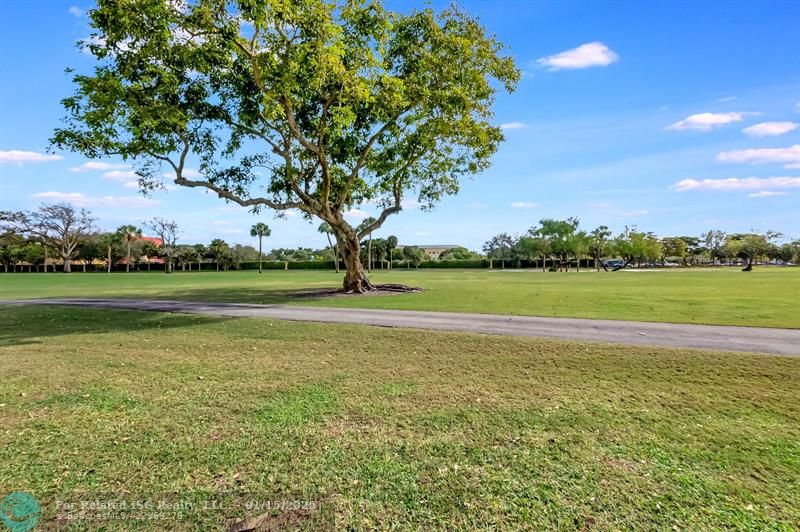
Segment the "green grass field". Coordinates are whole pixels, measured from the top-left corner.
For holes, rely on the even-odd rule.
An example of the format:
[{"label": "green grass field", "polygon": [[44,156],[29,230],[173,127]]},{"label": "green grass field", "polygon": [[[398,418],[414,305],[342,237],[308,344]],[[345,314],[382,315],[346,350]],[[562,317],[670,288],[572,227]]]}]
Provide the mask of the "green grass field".
[{"label": "green grass field", "polygon": [[[74,529],[218,529],[235,518],[262,513],[244,509],[245,501],[316,501],[317,510],[277,509],[266,518],[266,529],[591,529],[796,529],[800,521],[800,358],[603,345],[391,329],[134,312],[7,306],[0,314],[0,487],[31,492],[42,504],[45,529],[70,524],[56,519],[56,500],[102,499],[109,493],[140,500],[169,492],[196,505],[191,509],[163,514],[175,521],[72,521]],[[224,288],[212,283],[254,278],[236,274],[204,277],[210,285],[172,285],[174,293],[194,297],[205,289],[223,295]],[[79,295],[89,276],[47,278],[64,294]],[[146,296],[155,294],[156,277],[138,275]],[[432,293],[447,282],[427,273]],[[520,283],[525,276],[500,274],[501,282]],[[763,273],[765,279],[790,279],[781,273]],[[29,286],[42,281],[14,276]],[[615,282],[639,282],[635,274]],[[175,275],[178,284],[191,276]]]},{"label": "green grass field", "polygon": [[372,297],[329,297],[324,299],[305,297],[305,290],[340,287],[341,276],[331,272],[305,271],[267,271],[260,275],[256,271],[187,273],[79,274],[24,274],[0,275],[0,298],[75,297],[143,297],[205,301],[280,303],[350,307],[490,313],[752,326],[800,328],[800,317],[796,305],[800,291],[800,268],[776,268],[762,267],[745,274],[736,268],[654,271],[544,273],[531,271],[445,270],[412,270],[376,271],[372,278],[378,282],[397,282],[423,287],[422,293]]}]

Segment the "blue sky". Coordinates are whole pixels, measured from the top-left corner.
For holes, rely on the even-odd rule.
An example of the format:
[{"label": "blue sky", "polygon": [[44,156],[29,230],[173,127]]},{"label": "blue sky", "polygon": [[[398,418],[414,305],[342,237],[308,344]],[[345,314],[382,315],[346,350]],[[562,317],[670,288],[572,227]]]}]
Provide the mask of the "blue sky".
[{"label": "blue sky", "polygon": [[[506,138],[488,171],[464,183],[460,194],[445,200],[434,211],[422,212],[412,206],[387,221],[379,235],[397,234],[403,244],[460,244],[475,249],[497,232],[522,233],[541,218],[578,216],[587,230],[604,223],[617,231],[630,224],[661,235],[698,234],[710,228],[739,231],[774,229],[800,239],[800,24],[800,2],[569,2],[493,1],[460,3],[508,45],[524,75],[515,94],[499,96],[496,106],[497,124],[506,124]],[[90,68],[93,60],[73,45],[89,33],[85,12],[92,4],[60,1],[13,0],[4,2],[0,54],[0,209],[32,209],[44,201],[70,200],[93,210],[102,229],[143,221],[157,215],[176,219],[183,226],[185,243],[220,237],[230,242],[252,243],[247,231],[256,217],[199,190],[172,190],[143,198],[131,185],[128,169],[111,166],[120,161],[105,160],[106,168],[86,169],[84,158],[67,152],[43,158],[50,135],[63,115],[59,100],[72,92],[64,67]],[[274,228],[266,247],[323,246],[324,238],[299,215],[276,221],[267,211],[258,217]],[[410,3],[395,1],[388,5],[403,10]]]}]

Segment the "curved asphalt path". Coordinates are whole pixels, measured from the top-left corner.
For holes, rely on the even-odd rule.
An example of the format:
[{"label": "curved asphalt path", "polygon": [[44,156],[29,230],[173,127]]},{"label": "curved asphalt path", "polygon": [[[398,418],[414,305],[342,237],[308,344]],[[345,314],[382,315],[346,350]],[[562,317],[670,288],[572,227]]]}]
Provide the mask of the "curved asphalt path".
[{"label": "curved asphalt path", "polygon": [[290,306],[133,299],[106,299],[52,298],[24,300],[0,300],[0,305],[53,305],[201,314],[234,317],[262,317],[282,320],[362,324],[377,326],[428,329],[527,337],[540,337],[610,343],[751,352],[800,356],[800,330],[786,329],[658,323],[606,320],[437,312]]}]

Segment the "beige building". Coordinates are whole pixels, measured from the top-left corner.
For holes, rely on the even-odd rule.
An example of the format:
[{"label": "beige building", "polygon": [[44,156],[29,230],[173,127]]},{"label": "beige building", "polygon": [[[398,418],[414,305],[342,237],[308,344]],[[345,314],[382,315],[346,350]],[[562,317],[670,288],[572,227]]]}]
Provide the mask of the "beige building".
[{"label": "beige building", "polygon": [[462,246],[452,245],[419,245],[417,246],[425,252],[429,259],[438,260],[441,254],[446,251],[452,249],[457,248]]}]

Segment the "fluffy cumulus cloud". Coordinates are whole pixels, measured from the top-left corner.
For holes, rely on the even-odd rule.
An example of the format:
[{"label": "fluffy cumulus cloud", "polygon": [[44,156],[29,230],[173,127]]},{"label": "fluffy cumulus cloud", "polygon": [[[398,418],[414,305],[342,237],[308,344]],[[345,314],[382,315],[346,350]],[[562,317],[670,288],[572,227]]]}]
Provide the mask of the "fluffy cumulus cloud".
[{"label": "fluffy cumulus cloud", "polygon": [[668,126],[666,129],[671,130],[696,130],[706,132],[718,127],[741,121],[747,116],[757,115],[759,113],[746,112],[711,113],[707,112],[690,115],[686,118]]},{"label": "fluffy cumulus cloud", "polygon": [[130,207],[134,208],[149,207],[158,204],[158,201],[148,198],[137,196],[90,196],[84,193],[76,192],[64,192],[48,191],[34,194],[32,197],[43,201],[71,203],[79,207]]},{"label": "fluffy cumulus cloud", "polygon": [[11,164],[22,165],[28,163],[36,163],[61,160],[64,157],[54,154],[46,154],[37,152],[20,150],[0,150],[0,164]]},{"label": "fluffy cumulus cloud", "polygon": [[502,130],[507,130],[522,129],[528,126],[521,122],[510,122],[508,123],[504,123],[500,126]]},{"label": "fluffy cumulus cloud", "polygon": [[623,216],[628,217],[642,216],[648,214],[648,211],[643,209],[638,209],[640,210],[634,210],[626,211],[619,213]]},{"label": "fluffy cumulus cloud", "polygon": [[607,66],[619,60],[619,56],[602,42],[590,42],[572,49],[538,59],[536,63],[551,70],[579,69],[591,67]]},{"label": "fluffy cumulus cloud", "polygon": [[800,143],[786,148],[764,148],[735,150],[723,152],[717,155],[717,161],[725,163],[750,164],[784,164],[786,168],[796,168],[800,167]]},{"label": "fluffy cumulus cloud", "polygon": [[125,169],[129,169],[131,167],[126,164],[112,163],[100,161],[88,161],[76,167],[69,168],[71,172],[100,171],[105,171]]},{"label": "fluffy cumulus cloud", "polygon": [[114,170],[103,173],[101,177],[106,180],[118,182],[126,183],[132,180],[138,180],[138,175],[134,171],[130,170]]},{"label": "fluffy cumulus cloud", "polygon": [[79,18],[83,16],[85,12],[81,9],[75,6],[70,6],[68,10],[69,13],[74,16]]},{"label": "fluffy cumulus cloud", "polygon": [[354,208],[344,212],[344,216],[352,220],[361,220],[365,219],[370,215],[366,211],[359,209]]},{"label": "fluffy cumulus cloud", "polygon": [[670,188],[680,192],[692,190],[719,191],[747,191],[751,190],[760,191],[779,189],[796,188],[800,187],[800,177],[769,177],[765,178],[749,177],[744,178],[706,179],[703,180],[686,179],[674,184]]},{"label": "fluffy cumulus cloud", "polygon": [[748,197],[756,198],[760,198],[778,196],[784,196],[789,194],[785,191],[775,191],[761,190],[756,192],[748,194]]},{"label": "fluffy cumulus cloud", "polygon": [[539,206],[539,204],[532,202],[512,202],[510,205],[511,208],[520,209],[530,209],[535,208]]},{"label": "fluffy cumulus cloud", "polygon": [[742,131],[746,134],[753,137],[766,137],[783,135],[796,129],[800,126],[798,123],[789,121],[774,121],[770,122],[763,122],[743,129]]}]

